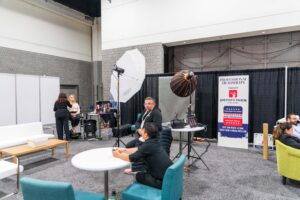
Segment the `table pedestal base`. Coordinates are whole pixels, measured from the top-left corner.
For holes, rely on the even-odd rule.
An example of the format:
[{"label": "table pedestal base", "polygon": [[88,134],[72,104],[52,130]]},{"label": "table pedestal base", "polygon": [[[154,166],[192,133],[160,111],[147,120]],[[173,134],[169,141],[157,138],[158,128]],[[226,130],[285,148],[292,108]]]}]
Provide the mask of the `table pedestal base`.
[{"label": "table pedestal base", "polygon": [[106,171],[104,173],[105,184],[104,184],[105,198],[107,200],[108,200],[109,196],[109,188],[108,184],[109,174],[108,173],[110,172]]}]

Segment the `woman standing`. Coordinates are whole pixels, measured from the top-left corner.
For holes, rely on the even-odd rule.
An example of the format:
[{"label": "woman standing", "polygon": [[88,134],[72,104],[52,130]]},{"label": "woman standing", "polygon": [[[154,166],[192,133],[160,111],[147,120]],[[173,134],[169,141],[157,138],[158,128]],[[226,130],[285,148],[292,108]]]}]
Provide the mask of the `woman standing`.
[{"label": "woman standing", "polygon": [[72,106],[69,101],[68,101],[65,93],[60,93],[57,101],[55,102],[54,107],[56,122],[56,126],[58,137],[58,139],[63,140],[63,135],[64,131],[66,135],[66,140],[70,140],[70,134],[68,126],[69,114],[68,107],[72,107]]},{"label": "woman standing", "polygon": [[78,126],[80,119],[78,116],[80,113],[80,107],[78,103],[77,102],[75,95],[71,94],[70,96],[69,94],[68,100],[72,106],[73,107],[69,108],[68,109],[70,113],[70,119],[72,128],[71,130],[71,134],[75,134],[76,132],[76,127]]}]

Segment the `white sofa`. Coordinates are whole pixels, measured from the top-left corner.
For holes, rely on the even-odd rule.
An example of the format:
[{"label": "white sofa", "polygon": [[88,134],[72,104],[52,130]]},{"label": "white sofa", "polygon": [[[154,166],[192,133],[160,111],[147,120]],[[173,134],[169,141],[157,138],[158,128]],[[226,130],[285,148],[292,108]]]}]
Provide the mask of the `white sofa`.
[{"label": "white sofa", "polygon": [[20,124],[15,125],[3,126],[0,127],[0,149],[6,148],[19,145],[26,144],[28,140],[29,140],[43,136],[47,136],[49,140],[49,138],[54,138],[54,135],[50,134],[45,134],[43,131],[43,126],[41,122],[36,122],[32,123]]},{"label": "white sofa", "polygon": [[[22,165],[19,165],[19,160],[18,158],[14,156],[9,156],[11,157],[5,157],[7,158],[0,159],[0,180],[6,178],[10,176],[17,175],[16,187],[16,191],[12,193],[8,194],[5,196],[0,198],[0,199],[4,199],[17,193],[18,193],[19,189],[19,183],[20,173],[23,172],[24,168]],[[12,158],[14,157],[16,159],[17,163],[13,163],[5,160],[13,159]]]}]

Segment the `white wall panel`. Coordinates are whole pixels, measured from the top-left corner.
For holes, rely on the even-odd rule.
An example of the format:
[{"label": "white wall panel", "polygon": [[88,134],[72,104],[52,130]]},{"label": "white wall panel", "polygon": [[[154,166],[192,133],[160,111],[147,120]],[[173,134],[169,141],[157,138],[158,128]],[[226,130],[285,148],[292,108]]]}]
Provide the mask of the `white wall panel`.
[{"label": "white wall panel", "polygon": [[0,126],[15,124],[16,124],[16,102],[15,83],[15,75],[13,74],[0,74],[0,89],[1,93],[0,104],[1,115],[0,116]]},{"label": "white wall panel", "polygon": [[41,105],[41,120],[43,124],[51,124],[55,123],[55,118],[53,108],[54,102],[56,101],[60,91],[60,83],[59,78],[55,77],[51,77],[43,76],[41,77],[40,78],[40,85]]},{"label": "white wall panel", "polygon": [[91,27],[56,14],[36,6],[30,4],[20,0],[0,0],[0,25],[1,29],[0,34],[0,46],[16,49],[40,53],[86,61],[91,61]]},{"label": "white wall panel", "polygon": [[17,89],[16,93],[17,99],[17,124],[24,123],[36,122],[40,121],[40,97],[39,80],[39,76],[23,75],[16,74],[16,83]]}]

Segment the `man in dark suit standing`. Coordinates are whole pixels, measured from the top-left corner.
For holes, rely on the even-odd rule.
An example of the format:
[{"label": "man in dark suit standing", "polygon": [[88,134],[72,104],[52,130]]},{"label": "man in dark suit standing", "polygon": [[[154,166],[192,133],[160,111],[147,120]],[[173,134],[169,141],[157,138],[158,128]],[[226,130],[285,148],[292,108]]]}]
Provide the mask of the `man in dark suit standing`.
[{"label": "man in dark suit standing", "polygon": [[[151,97],[147,97],[146,99],[145,97],[144,105],[145,109],[137,120],[135,124],[137,132],[140,135],[144,126],[145,123],[149,122],[153,123],[157,127],[159,131],[162,129],[162,117],[160,109],[156,107],[156,103],[155,99]],[[142,138],[140,137],[137,138],[127,143],[126,148],[131,148],[139,146],[142,142],[144,142]]]}]

